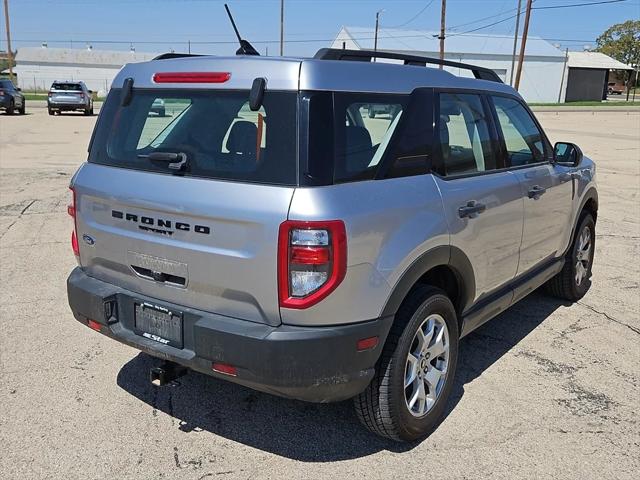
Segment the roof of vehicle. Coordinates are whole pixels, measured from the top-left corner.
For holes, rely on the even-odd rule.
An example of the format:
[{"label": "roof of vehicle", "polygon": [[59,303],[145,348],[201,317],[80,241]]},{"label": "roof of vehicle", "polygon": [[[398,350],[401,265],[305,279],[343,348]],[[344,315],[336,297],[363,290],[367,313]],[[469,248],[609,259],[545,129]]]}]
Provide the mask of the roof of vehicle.
[{"label": "roof of vehicle", "polygon": [[[449,71],[431,67],[397,64],[380,61],[376,62],[277,57],[238,56],[230,57],[205,56],[164,59],[125,65],[113,81],[113,88],[120,88],[126,78],[133,78],[135,88],[176,88],[249,89],[254,79],[261,76],[267,79],[267,88],[274,90],[301,90],[388,93],[392,94],[409,93],[420,87],[472,89],[517,94],[514,89],[501,83],[454,75]],[[225,83],[174,83],[157,85],[153,80],[154,74],[163,72],[228,72],[232,75]]]}]

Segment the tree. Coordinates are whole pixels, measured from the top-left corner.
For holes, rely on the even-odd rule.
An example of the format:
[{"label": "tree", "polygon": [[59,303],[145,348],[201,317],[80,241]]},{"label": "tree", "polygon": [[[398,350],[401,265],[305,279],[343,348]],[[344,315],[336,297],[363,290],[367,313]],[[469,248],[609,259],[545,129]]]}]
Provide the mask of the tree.
[{"label": "tree", "polygon": [[[597,50],[621,62],[631,66],[636,66],[640,60],[640,20],[629,20],[623,23],[617,24],[610,27],[596,39],[597,46]],[[625,71],[625,78],[627,87],[629,87],[633,73],[632,71]],[[627,89],[627,98],[629,93],[629,88]]]}]

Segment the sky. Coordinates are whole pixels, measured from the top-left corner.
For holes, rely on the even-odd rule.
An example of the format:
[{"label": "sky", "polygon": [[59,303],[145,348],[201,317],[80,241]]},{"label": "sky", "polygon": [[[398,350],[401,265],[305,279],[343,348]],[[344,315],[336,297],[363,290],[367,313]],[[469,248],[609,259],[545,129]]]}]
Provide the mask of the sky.
[{"label": "sky", "polygon": [[[138,51],[159,53],[169,51],[186,52],[191,41],[191,53],[234,54],[236,47],[234,33],[224,11],[224,0],[9,0],[9,7],[13,50],[22,46],[38,46],[45,42],[51,47],[83,48],[90,44],[94,49],[111,50],[128,50],[132,46]],[[439,30],[441,0],[285,0],[285,56],[311,56],[320,48],[329,46],[342,25],[373,28],[377,11],[383,10],[380,16],[380,28],[396,28]],[[539,8],[593,2],[598,0],[534,0],[529,34],[547,39],[554,44],[574,50],[595,46],[595,39],[612,24],[640,18],[640,0],[625,0],[614,3],[566,8]],[[515,19],[509,19],[515,12],[519,0],[447,0],[446,26],[452,34],[478,29],[473,35],[514,34]],[[280,0],[227,0],[243,37],[249,40],[262,54],[277,55],[279,51],[280,23]],[[6,50],[6,29],[2,20],[0,28],[0,50]],[[527,0],[522,0],[523,8]]]}]

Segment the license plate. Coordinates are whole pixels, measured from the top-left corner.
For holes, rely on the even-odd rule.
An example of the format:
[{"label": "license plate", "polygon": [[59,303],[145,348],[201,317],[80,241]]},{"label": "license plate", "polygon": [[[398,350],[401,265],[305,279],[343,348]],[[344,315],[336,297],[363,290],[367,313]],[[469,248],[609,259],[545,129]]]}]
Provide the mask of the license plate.
[{"label": "license plate", "polygon": [[134,322],[134,333],[166,345],[173,346],[179,348],[183,348],[183,324],[182,313],[170,311],[169,309],[152,304],[146,303],[135,303]]}]

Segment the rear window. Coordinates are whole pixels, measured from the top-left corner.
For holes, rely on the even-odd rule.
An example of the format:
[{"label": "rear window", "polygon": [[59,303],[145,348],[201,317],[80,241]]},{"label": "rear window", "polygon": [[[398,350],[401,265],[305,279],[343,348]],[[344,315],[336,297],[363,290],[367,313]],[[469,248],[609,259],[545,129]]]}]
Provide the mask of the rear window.
[{"label": "rear window", "polygon": [[52,90],[71,91],[80,91],[82,90],[82,86],[80,84],[72,83],[54,83],[51,88]]},{"label": "rear window", "polygon": [[249,91],[135,90],[129,105],[120,106],[120,89],[113,89],[103,107],[88,161],[112,166],[166,173],[171,173],[167,163],[148,159],[149,154],[155,152],[178,153],[186,155],[188,164],[184,175],[216,179],[294,186],[297,182],[297,92],[266,91],[262,108],[253,112],[249,107]]}]

